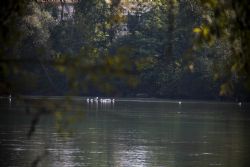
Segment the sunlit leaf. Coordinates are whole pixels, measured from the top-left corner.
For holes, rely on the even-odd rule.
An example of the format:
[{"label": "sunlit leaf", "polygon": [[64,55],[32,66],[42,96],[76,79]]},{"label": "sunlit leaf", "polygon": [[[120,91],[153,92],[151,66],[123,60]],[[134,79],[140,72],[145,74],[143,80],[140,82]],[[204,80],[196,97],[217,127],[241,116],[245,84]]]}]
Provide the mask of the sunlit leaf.
[{"label": "sunlit leaf", "polygon": [[202,32],[201,28],[197,27],[193,29],[193,32],[196,33],[201,33]]}]

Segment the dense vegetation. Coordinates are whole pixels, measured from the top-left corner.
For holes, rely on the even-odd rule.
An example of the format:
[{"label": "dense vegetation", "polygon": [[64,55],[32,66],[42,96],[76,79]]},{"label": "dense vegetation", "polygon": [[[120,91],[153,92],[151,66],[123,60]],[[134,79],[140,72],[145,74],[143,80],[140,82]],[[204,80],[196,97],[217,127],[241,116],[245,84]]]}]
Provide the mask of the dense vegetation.
[{"label": "dense vegetation", "polygon": [[[1,8],[1,50],[0,54],[1,58],[0,71],[1,75],[0,88],[2,94],[14,93],[19,94],[52,95],[62,95],[66,94],[81,95],[105,95],[133,97],[152,97],[198,99],[220,99],[223,94],[234,100],[245,99],[249,97],[245,88],[249,88],[249,50],[247,46],[249,39],[249,23],[244,12],[248,12],[246,1],[238,2],[223,2],[215,0],[200,1],[196,0],[154,0],[150,5],[139,2],[133,12],[123,16],[120,1],[113,0],[111,4],[107,4],[104,0],[85,0],[75,4],[75,13],[68,19],[58,12],[58,6],[50,3],[40,3],[33,1],[12,1],[6,2]],[[122,25],[126,25],[126,33],[122,35]]]}]

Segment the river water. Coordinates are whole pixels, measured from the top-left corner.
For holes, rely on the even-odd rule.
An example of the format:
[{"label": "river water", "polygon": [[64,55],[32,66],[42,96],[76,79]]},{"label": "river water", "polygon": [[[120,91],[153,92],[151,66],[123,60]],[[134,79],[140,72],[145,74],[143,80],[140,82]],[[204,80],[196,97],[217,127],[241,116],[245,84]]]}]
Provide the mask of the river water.
[{"label": "river water", "polygon": [[[70,102],[60,99],[53,99],[47,100],[31,99],[24,101],[12,100],[11,104],[7,99],[0,99],[0,167],[26,167],[30,166],[53,167],[169,167],[246,167],[250,165],[250,115],[247,107],[244,103],[241,107],[235,103],[222,103],[206,102],[184,101],[181,105],[174,101],[135,99],[122,99],[110,104],[104,104],[88,103],[81,99],[76,99]],[[27,135],[37,115],[38,115],[34,131],[29,139]],[[47,113],[46,108],[52,108]],[[57,105],[51,105],[53,101]],[[42,114],[35,114],[41,112]]]}]

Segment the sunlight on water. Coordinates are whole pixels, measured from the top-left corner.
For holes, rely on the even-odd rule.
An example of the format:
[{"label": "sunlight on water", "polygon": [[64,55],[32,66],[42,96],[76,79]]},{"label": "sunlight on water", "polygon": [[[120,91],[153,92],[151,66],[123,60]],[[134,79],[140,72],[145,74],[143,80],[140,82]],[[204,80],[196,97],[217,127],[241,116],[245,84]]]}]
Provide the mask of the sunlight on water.
[{"label": "sunlight on water", "polygon": [[117,151],[115,151],[115,162],[118,162],[114,165],[117,166],[129,166],[142,167],[146,167],[151,166],[147,163],[150,158],[150,152],[146,150],[148,149],[148,148],[144,146],[137,146],[126,148],[121,147],[117,146]]}]

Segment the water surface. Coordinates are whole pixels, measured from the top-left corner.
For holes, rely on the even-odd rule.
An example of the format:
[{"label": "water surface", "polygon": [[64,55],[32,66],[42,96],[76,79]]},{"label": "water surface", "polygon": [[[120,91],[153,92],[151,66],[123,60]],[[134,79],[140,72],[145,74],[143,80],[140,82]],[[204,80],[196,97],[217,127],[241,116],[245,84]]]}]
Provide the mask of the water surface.
[{"label": "water surface", "polygon": [[12,100],[11,104],[5,99],[0,99],[0,166],[7,167],[25,167],[29,166],[37,160],[38,166],[57,167],[82,167],[86,166],[107,167],[210,167],[216,166],[223,167],[247,167],[250,163],[250,115],[246,105],[240,107],[235,103],[196,102],[194,101],[184,102],[180,105],[174,101],[154,100],[132,99],[125,99],[115,102],[115,104],[105,104],[87,103],[81,99],[75,99],[70,106],[66,105],[66,101],[59,99],[51,99],[48,101],[56,101],[58,107],[54,108],[52,114],[46,112],[41,115],[39,121],[33,134],[29,140],[27,136],[36,112],[45,110],[43,100],[35,99],[30,99],[25,103]]}]

